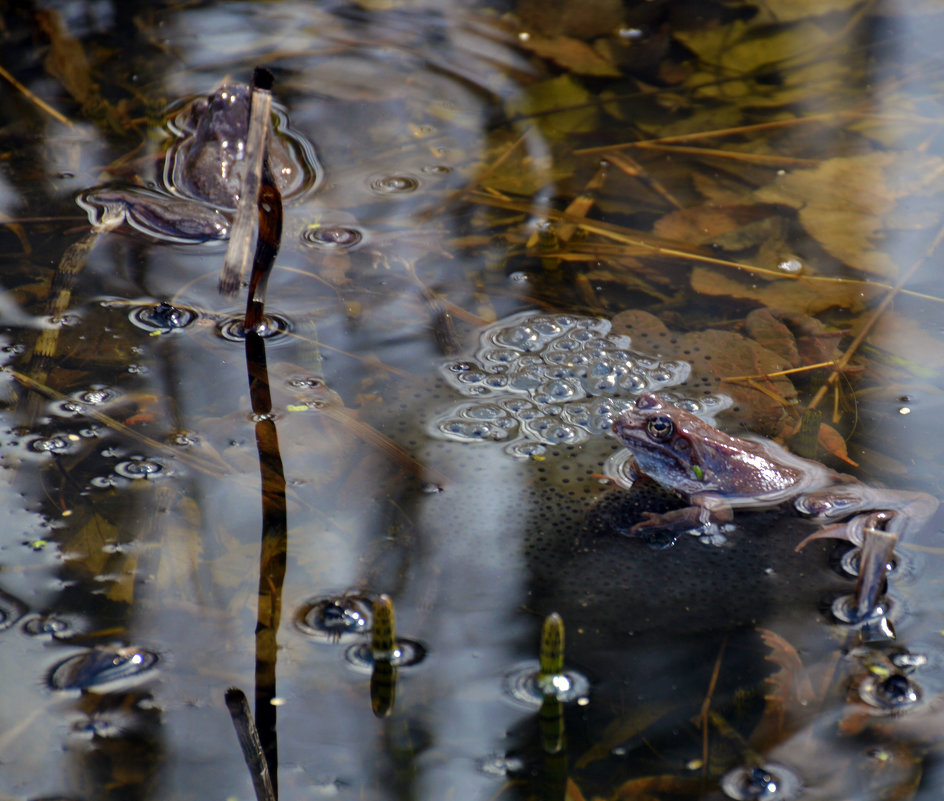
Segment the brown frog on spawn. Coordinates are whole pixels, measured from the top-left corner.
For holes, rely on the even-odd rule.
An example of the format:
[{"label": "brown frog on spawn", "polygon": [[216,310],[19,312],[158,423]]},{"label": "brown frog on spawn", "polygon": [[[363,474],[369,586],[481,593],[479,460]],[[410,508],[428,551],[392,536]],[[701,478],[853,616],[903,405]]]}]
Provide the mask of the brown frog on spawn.
[{"label": "brown frog on spawn", "polygon": [[853,477],[836,472],[819,463],[796,456],[770,440],[737,438],[726,434],[689,413],[664,402],[653,393],[639,396],[634,407],[621,412],[611,429],[633,455],[634,469],[684,497],[689,506],[662,514],[646,513],[648,517],[631,528],[633,535],[647,529],[685,530],[733,519],[733,508],[770,508],[790,501],[797,511],[829,526],[818,534],[861,542],[864,527],[877,526],[900,536],[920,530],[938,507],[938,500],[924,493],[879,489],[866,486]]},{"label": "brown frog on spawn", "polygon": [[[174,242],[196,242],[228,238],[230,222],[229,213],[235,210],[242,178],[250,107],[250,88],[245,84],[225,83],[207,97],[196,100],[175,121],[174,130],[181,138],[166,155],[163,177],[167,192],[131,187],[102,187],[83,194],[77,201],[88,213],[93,224],[99,224],[106,211],[121,210],[128,225],[146,234]],[[294,145],[290,146],[279,136],[271,134],[268,138],[268,154],[273,174],[283,196],[292,196],[308,188],[319,171],[313,153],[296,137],[291,137]]]}]

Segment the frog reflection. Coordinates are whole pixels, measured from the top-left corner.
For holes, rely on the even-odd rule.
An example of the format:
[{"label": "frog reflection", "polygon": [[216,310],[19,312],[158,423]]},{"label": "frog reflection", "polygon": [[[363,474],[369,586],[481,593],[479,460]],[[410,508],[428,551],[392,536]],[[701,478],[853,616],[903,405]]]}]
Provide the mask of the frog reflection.
[{"label": "frog reflection", "polygon": [[797,511],[829,525],[821,534],[861,543],[864,529],[869,526],[880,527],[901,536],[919,531],[937,509],[938,500],[924,493],[873,488],[815,462],[794,455],[770,440],[733,438],[683,410],[666,403],[651,392],[638,397],[635,406],[623,411],[613,423],[613,431],[632,454],[634,462],[628,471],[643,474],[684,497],[689,506],[665,514],[646,513],[646,519],[633,525],[631,533],[638,535],[660,529],[677,531],[731,520],[734,507],[767,508],[790,502]]},{"label": "frog reflection", "polygon": [[[92,224],[98,224],[107,210],[120,209],[128,225],[152,237],[172,242],[200,242],[228,238],[231,212],[236,208],[243,173],[250,104],[250,88],[245,84],[225,83],[208,96],[193,101],[171,121],[170,128],[178,139],[165,156],[161,188],[153,190],[130,186],[112,186],[93,189],[81,195],[77,202],[88,212]],[[321,176],[321,169],[312,146],[289,128],[284,111],[274,105],[275,126],[268,140],[268,153],[272,172],[284,198],[290,199],[315,188]]]}]

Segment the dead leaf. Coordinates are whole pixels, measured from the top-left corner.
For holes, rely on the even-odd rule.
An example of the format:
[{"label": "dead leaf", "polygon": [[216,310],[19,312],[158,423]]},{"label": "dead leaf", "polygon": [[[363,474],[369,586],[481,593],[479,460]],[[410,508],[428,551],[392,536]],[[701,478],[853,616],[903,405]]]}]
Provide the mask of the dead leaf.
[{"label": "dead leaf", "polygon": [[859,467],[856,462],[849,458],[845,440],[839,432],[831,426],[825,423],[821,423],[819,428],[818,441],[824,451],[854,467]]},{"label": "dead leaf", "polygon": [[877,152],[859,156],[832,158],[815,168],[794,170],[778,176],[774,183],[755,192],[756,198],[762,202],[782,204],[798,209],[799,218],[807,232],[830,254],[847,265],[875,275],[892,278],[898,275],[898,263],[884,247],[890,232],[919,225],[925,227],[938,223],[939,217],[917,216],[912,212],[899,213],[898,200],[914,203],[914,195],[939,192],[943,188],[944,158],[915,153]]},{"label": "dead leaf", "polygon": [[617,77],[622,73],[611,61],[605,58],[586,42],[566,36],[545,37],[534,35],[522,42],[522,46],[539,56],[550,60],[573,73],[585,75]]},{"label": "dead leaf", "polygon": [[843,282],[802,278],[763,282],[752,276],[746,281],[733,277],[731,272],[696,265],[691,272],[691,285],[693,290],[701,294],[712,296],[724,296],[753,300],[767,306],[810,315],[814,315],[831,308],[840,308],[855,313],[861,312],[866,301],[886,291],[882,288],[856,282]]}]

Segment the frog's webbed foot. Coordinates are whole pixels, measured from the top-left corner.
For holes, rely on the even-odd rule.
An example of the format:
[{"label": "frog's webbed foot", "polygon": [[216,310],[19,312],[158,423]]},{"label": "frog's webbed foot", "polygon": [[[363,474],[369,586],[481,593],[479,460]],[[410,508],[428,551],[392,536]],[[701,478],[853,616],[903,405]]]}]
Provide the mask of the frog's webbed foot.
[{"label": "frog's webbed foot", "polygon": [[891,513],[883,512],[876,512],[867,514],[860,514],[846,521],[825,526],[805,538],[796,546],[795,551],[799,551],[812,541],[829,538],[836,539],[844,539],[860,547],[864,539],[865,528],[885,528],[886,516]]}]

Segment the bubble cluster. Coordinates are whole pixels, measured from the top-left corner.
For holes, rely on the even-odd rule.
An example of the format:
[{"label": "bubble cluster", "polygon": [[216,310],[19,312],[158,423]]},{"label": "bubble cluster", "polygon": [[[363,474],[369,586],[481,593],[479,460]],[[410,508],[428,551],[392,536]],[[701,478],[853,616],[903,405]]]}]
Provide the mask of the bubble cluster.
[{"label": "bubble cluster", "polygon": [[[494,441],[504,443],[507,452],[519,458],[539,456],[548,445],[578,444],[609,429],[614,417],[633,403],[633,397],[641,393],[681,385],[689,376],[689,366],[685,361],[657,359],[630,349],[630,338],[610,333],[611,326],[608,320],[574,315],[524,312],[494,324],[482,332],[479,349],[471,358],[447,362],[440,370],[450,386],[471,400],[457,403],[430,423],[433,435],[461,441]],[[663,392],[669,400],[694,412],[722,403],[719,399],[676,397]]]}]

